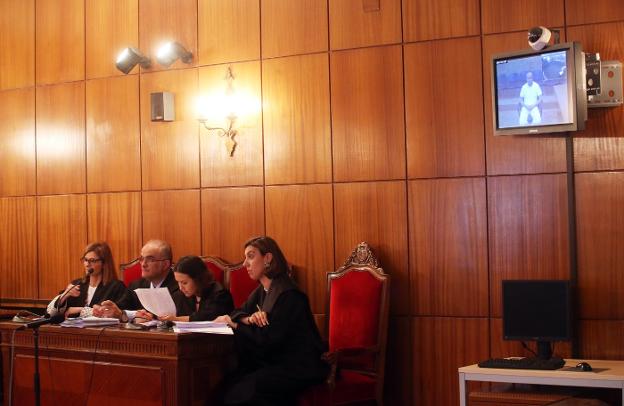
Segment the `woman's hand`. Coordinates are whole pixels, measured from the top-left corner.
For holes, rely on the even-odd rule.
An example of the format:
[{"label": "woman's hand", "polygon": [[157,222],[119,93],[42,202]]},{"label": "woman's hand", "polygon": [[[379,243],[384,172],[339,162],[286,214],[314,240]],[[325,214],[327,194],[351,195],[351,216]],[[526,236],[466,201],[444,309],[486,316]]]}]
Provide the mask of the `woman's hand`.
[{"label": "woman's hand", "polygon": [[80,294],[80,287],[79,285],[75,285],[70,283],[63,292],[60,297],[59,305],[63,305],[66,301],[68,297],[78,297]]},{"label": "woman's hand", "polygon": [[213,322],[224,323],[225,323],[230,327],[234,329],[236,329],[238,327],[238,323],[234,322],[229,315],[222,315],[213,320]]},{"label": "woman's hand", "polygon": [[248,323],[260,327],[264,327],[268,325],[269,325],[267,314],[266,312],[262,311],[258,311],[249,316],[248,319]]}]

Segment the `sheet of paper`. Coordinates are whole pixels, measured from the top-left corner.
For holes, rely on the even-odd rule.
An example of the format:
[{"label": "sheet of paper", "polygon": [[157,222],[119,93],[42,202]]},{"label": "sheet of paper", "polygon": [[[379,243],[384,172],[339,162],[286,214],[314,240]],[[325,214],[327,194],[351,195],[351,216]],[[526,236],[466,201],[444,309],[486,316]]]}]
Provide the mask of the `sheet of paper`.
[{"label": "sheet of paper", "polygon": [[227,327],[227,323],[223,322],[201,321],[195,321],[187,322],[175,321],[174,323],[176,327],[183,329],[194,328],[218,328]]},{"label": "sheet of paper", "polygon": [[231,328],[226,326],[224,327],[219,327],[197,328],[180,328],[174,325],[173,330],[176,333],[190,333],[194,332],[198,333],[219,334],[233,335],[233,332]]},{"label": "sheet of paper", "polygon": [[176,308],[168,288],[160,288],[154,289],[146,288],[144,289],[136,289],[135,291],[143,307],[148,311],[158,316],[169,315],[176,315]]}]

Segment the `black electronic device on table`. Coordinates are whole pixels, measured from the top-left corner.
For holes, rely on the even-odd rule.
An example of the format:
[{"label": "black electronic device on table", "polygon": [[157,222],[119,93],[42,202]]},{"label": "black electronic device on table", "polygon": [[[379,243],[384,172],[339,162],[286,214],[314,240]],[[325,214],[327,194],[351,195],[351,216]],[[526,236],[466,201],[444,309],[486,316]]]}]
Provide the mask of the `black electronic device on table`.
[{"label": "black electronic device on table", "polygon": [[499,368],[540,369],[558,369],[564,366],[565,362],[560,358],[553,358],[552,346],[555,341],[568,341],[572,339],[572,296],[570,280],[502,280],[503,327],[503,336],[504,340],[533,341],[537,342],[537,352],[535,358],[525,358],[507,359],[503,358],[488,360],[478,364],[482,367]]}]

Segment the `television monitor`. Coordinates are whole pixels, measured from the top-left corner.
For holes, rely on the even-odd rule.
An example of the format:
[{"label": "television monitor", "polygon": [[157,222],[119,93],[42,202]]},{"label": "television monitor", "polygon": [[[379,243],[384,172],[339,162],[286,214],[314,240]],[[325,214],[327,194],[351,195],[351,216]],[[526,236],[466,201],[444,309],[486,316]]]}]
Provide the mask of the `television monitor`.
[{"label": "television monitor", "polygon": [[548,359],[552,358],[552,341],[567,341],[572,339],[571,326],[572,322],[571,311],[572,307],[570,282],[566,280],[503,280],[502,285],[503,319],[503,336],[504,340],[537,341],[537,358]]},{"label": "television monitor", "polygon": [[492,57],[492,87],[494,135],[537,134],[581,130],[585,128],[585,121],[587,117],[587,103],[584,54],[579,43],[570,42],[549,47],[539,51],[527,50],[497,54]]}]

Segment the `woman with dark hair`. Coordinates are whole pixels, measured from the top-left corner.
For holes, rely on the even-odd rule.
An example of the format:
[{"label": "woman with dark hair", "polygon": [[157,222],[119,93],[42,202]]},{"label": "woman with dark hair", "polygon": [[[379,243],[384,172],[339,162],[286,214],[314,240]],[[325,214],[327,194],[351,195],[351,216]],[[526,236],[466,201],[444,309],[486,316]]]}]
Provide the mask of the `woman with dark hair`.
[{"label": "woman with dark hair", "polygon": [[203,260],[196,256],[186,256],[181,258],[174,268],[174,275],[180,289],[173,294],[173,299],[176,306],[176,315],[160,315],[158,320],[167,321],[203,321],[215,319],[218,315],[232,311],[234,306],[231,294],[215,281],[213,275],[207,268]]},{"label": "woman with dark hair", "polygon": [[321,359],[324,347],[312,314],[306,294],[299,290],[288,274],[288,262],[277,244],[271,237],[257,237],[245,242],[245,266],[250,277],[260,283],[240,309],[215,319],[226,323],[233,329],[239,362],[238,368],[226,384],[224,399],[225,404],[271,405],[288,405],[295,404],[296,396],[309,386],[322,382],[327,375],[328,367]]},{"label": "woman with dark hair", "polygon": [[126,287],[118,278],[114,259],[109,245],[105,242],[95,242],[88,245],[85,249],[81,259],[86,275],[81,279],[74,280],[58,295],[48,304],[47,311],[49,315],[63,314],[67,316],[91,316],[93,306],[105,300],[119,301],[126,293]]}]

